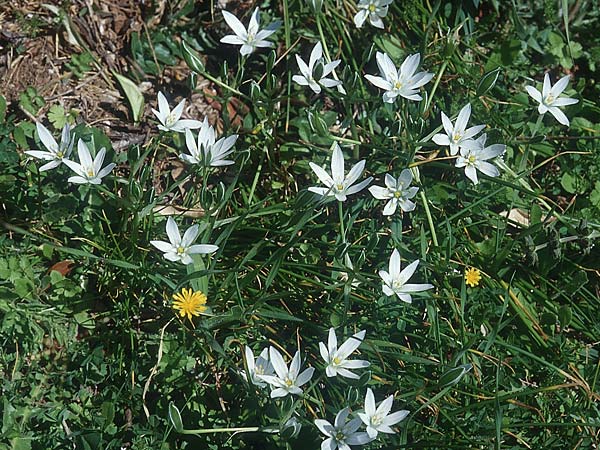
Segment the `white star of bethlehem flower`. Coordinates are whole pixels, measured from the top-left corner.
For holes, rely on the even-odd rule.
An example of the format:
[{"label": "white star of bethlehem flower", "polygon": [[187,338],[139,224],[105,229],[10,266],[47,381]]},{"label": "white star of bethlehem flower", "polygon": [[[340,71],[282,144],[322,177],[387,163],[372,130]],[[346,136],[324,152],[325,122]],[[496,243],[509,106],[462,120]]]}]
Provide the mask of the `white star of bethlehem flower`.
[{"label": "white star of bethlehem flower", "polygon": [[[315,93],[319,94],[322,86],[329,88],[342,84],[341,81],[325,77],[329,74],[340,64],[341,60],[336,60],[326,64],[322,62],[323,51],[321,42],[318,42],[313,48],[311,52],[308,65],[304,61],[299,55],[295,55],[301,75],[293,75],[292,80],[298,84],[304,86],[308,85]],[[315,68],[320,66],[320,70],[315,73]]]},{"label": "white star of bethlehem flower", "polygon": [[102,168],[106,152],[105,148],[100,149],[93,160],[87,146],[83,140],[79,139],[78,144],[78,154],[80,163],[64,159],[63,162],[78,175],[70,177],[67,181],[78,184],[92,184],[96,185],[101,184],[102,178],[109,174],[116,165],[115,163],[109,163],[106,167]]},{"label": "white star of bethlehem flower", "polygon": [[334,425],[323,419],[316,419],[315,424],[318,428],[327,438],[321,443],[321,450],[333,450],[337,449],[344,450],[350,450],[350,446],[355,445],[363,445],[373,440],[366,432],[356,432],[362,424],[361,418],[355,418],[346,423],[350,413],[349,408],[344,408],[337,413],[335,420]]},{"label": "white star of bethlehem flower", "polygon": [[577,99],[566,97],[559,97],[566,87],[570,79],[569,74],[563,77],[552,87],[549,75],[547,72],[544,77],[543,87],[541,92],[531,86],[526,86],[525,89],[532,98],[539,103],[538,110],[539,114],[544,114],[549,111],[562,125],[569,126],[569,120],[565,114],[558,107],[579,103]]},{"label": "white star of bethlehem flower", "polygon": [[397,180],[390,174],[385,174],[385,183],[386,187],[372,186],[368,188],[373,197],[380,200],[389,200],[386,204],[383,211],[383,215],[393,215],[399,205],[402,211],[407,212],[414,210],[416,206],[411,200],[415,196],[419,189],[418,187],[409,187],[412,180],[412,172],[408,169],[403,169]]},{"label": "white star of bethlehem flower", "polygon": [[268,348],[264,348],[256,359],[255,361],[254,355],[250,347],[245,346],[245,357],[248,370],[248,375],[244,370],[240,371],[243,377],[247,379],[251,383],[259,387],[265,387],[267,384],[257,376],[261,375],[271,375],[274,373],[274,369],[269,360]]},{"label": "white star of bethlehem flower", "polygon": [[412,303],[411,292],[421,292],[433,288],[432,284],[405,284],[413,275],[419,263],[419,260],[414,261],[401,271],[401,261],[399,251],[395,249],[390,258],[388,269],[390,271],[380,270],[379,275],[383,281],[382,290],[385,295],[390,296],[396,295],[401,300],[407,303]]},{"label": "white star of bethlehem flower", "polygon": [[355,185],[354,184],[362,174],[365,164],[365,160],[362,160],[353,166],[347,175],[345,175],[344,168],[344,158],[341,149],[336,142],[333,152],[331,162],[331,176],[322,168],[310,161],[309,165],[319,179],[326,187],[309,187],[308,190],[323,196],[333,196],[340,201],[345,201],[347,197],[362,190],[372,181],[372,176]]},{"label": "white star of bethlehem flower", "polygon": [[378,432],[393,434],[395,433],[391,426],[403,420],[410,412],[406,410],[402,410],[389,414],[393,401],[393,395],[391,395],[381,402],[377,408],[375,402],[374,395],[371,389],[368,387],[365,399],[365,413],[358,413],[360,418],[367,427],[366,431],[369,437],[373,439],[377,437]]},{"label": "white star of bethlehem flower", "polygon": [[273,387],[270,396],[272,398],[284,397],[290,394],[300,395],[303,391],[299,388],[309,381],[312,377],[315,369],[311,367],[300,373],[300,368],[301,364],[300,357],[300,353],[296,352],[290,364],[289,369],[285,363],[283,357],[279,351],[273,347],[269,347],[269,358],[277,376],[269,375],[256,375],[261,379],[265,381]]},{"label": "white star of bethlehem flower", "polygon": [[471,114],[471,105],[469,103],[460,110],[454,126],[448,117],[442,111],[441,114],[442,123],[446,134],[440,133],[433,136],[433,140],[436,144],[444,146],[450,146],[450,154],[455,156],[458,152],[460,147],[464,142],[472,139],[477,134],[485,128],[485,125],[479,125],[471,127],[467,129],[466,127]]},{"label": "white star of bethlehem flower", "polygon": [[164,258],[172,262],[180,261],[186,265],[192,263],[194,259],[189,255],[196,254],[209,254],[218,250],[218,245],[200,244],[192,245],[199,233],[199,228],[197,224],[187,229],[182,239],[178,226],[173,218],[169,216],[166,226],[166,231],[170,242],[150,240],[151,244],[159,250],[164,253]]},{"label": "white star of bethlehem flower", "polygon": [[465,174],[474,184],[478,184],[477,170],[491,177],[496,177],[500,175],[498,168],[492,164],[485,161],[498,157],[505,152],[506,146],[502,144],[495,144],[485,147],[487,135],[484,134],[477,139],[465,142],[460,150],[460,154],[456,161],[455,166],[460,168],[465,167]]},{"label": "white star of bethlehem flower", "polygon": [[185,138],[187,148],[190,154],[183,153],[179,155],[181,159],[191,164],[202,164],[215,167],[234,164],[234,161],[224,159],[234,151],[232,148],[239,136],[236,134],[216,140],[216,133],[214,129],[208,122],[206,116],[201,124],[198,136],[197,144],[192,133],[189,129],[185,129]]},{"label": "white star of bethlehem flower", "polygon": [[195,129],[200,128],[201,122],[189,119],[180,119],[185,105],[185,98],[171,111],[168,103],[162,92],[158,92],[158,104],[159,110],[152,109],[152,111],[161,123],[158,128],[163,131],[167,131],[184,132],[185,129]]},{"label": "white star of bethlehem flower", "polygon": [[383,95],[383,101],[387,103],[393,103],[399,95],[410,100],[420,101],[422,98],[418,93],[419,88],[429,82],[433,78],[433,73],[423,72],[419,72],[415,74],[420,62],[420,53],[409,55],[402,64],[399,71],[386,53],[377,52],[376,59],[378,67],[382,76],[364,75],[372,84],[386,91]]},{"label": "white star of bethlehem flower", "polygon": [[46,148],[49,151],[43,151],[33,150],[25,151],[26,154],[39,159],[51,161],[41,166],[38,170],[41,172],[49,170],[58,167],[63,161],[69,157],[72,151],[74,140],[70,133],[70,127],[68,123],[63,126],[60,145],[58,144],[48,129],[39,122],[36,122],[36,129],[41,142]]},{"label": "white star of bethlehem flower", "polygon": [[281,25],[281,21],[276,21],[272,23],[263,30],[260,30],[259,8],[255,8],[249,22],[248,29],[239,21],[236,16],[225,10],[221,11],[226,22],[235,34],[233,35],[227,35],[221,38],[220,42],[235,45],[241,45],[240,54],[243,56],[250,54],[257,48],[264,47],[273,47],[274,43],[264,40],[273,34]]},{"label": "white star of bethlehem flower", "polygon": [[339,374],[341,376],[358,380],[359,376],[350,371],[352,369],[358,369],[367,367],[371,364],[367,361],[361,360],[349,360],[347,359],[360,345],[366,333],[364,330],[355,334],[348,339],[338,348],[337,345],[337,339],[334,328],[330,328],[328,336],[328,341],[327,346],[322,342],[319,343],[319,347],[321,356],[327,364],[326,373],[328,377],[333,377]]},{"label": "white star of bethlehem flower", "polygon": [[384,28],[383,20],[381,19],[387,15],[389,6],[394,0],[360,0],[357,6],[358,11],[354,17],[354,22],[357,28],[361,28],[368,17],[370,23],[375,27],[382,29]]}]

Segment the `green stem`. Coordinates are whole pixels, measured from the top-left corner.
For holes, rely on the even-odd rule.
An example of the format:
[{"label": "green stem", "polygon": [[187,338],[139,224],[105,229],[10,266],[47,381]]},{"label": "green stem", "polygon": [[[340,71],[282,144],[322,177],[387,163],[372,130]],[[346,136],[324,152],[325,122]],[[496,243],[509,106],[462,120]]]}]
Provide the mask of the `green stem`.
[{"label": "green stem", "polygon": [[262,166],[265,158],[265,155],[267,151],[267,147],[264,147],[263,152],[261,156],[261,159],[257,168],[253,182],[251,188],[248,200],[248,205],[252,204],[253,200],[254,193],[260,176],[262,170]]},{"label": "green stem", "polygon": [[[524,171],[528,160],[530,148],[530,143],[526,143],[525,150],[519,164],[519,172]],[[533,139],[536,135],[543,120],[543,114],[542,114],[540,115],[539,115],[534,128],[532,132],[531,139]]]},{"label": "green stem", "polygon": [[439,72],[435,82],[429,95],[426,101],[426,106],[425,104],[424,112],[428,111],[432,100],[440,82],[449,60],[445,60],[442,65]]},{"label": "green stem", "polygon": [[211,81],[219,86],[248,100],[250,98],[238,90],[230,86],[214,77],[205,71],[202,75],[202,76]]},{"label": "green stem", "polygon": [[338,208],[340,227],[340,234],[342,239],[342,243],[345,244],[346,242],[346,236],[344,226],[343,204],[343,202],[342,201],[338,201]]},{"label": "green stem", "polygon": [[220,428],[206,429],[188,430],[184,430],[186,429],[180,431],[181,434],[208,434],[212,433],[235,432],[255,432],[259,431],[272,432],[272,429],[267,429],[259,427],[235,427],[233,428]]},{"label": "green stem", "polygon": [[38,217],[41,222],[42,218],[42,189],[41,174],[39,170],[40,169],[36,170],[37,174],[36,179],[37,177],[37,201]]},{"label": "green stem", "polygon": [[[327,43],[327,42],[324,35],[321,23],[321,15],[317,13],[316,20],[317,26],[323,50],[325,54],[328,63],[332,61],[331,57],[328,50]],[[339,81],[339,79],[335,71],[335,69],[332,73],[334,79]]]},{"label": "green stem", "polygon": [[433,220],[429,207],[427,198],[423,190],[421,188],[420,193],[420,194],[425,210],[430,230],[432,237],[433,242],[436,247],[439,245],[434,225]]},{"label": "green stem", "polygon": [[[285,34],[286,50],[290,48],[291,44],[291,29],[289,19],[289,9],[288,0],[284,0],[283,4],[284,14]],[[290,113],[291,105],[291,87],[292,85],[291,80],[292,74],[288,69],[287,78],[288,76],[287,83],[286,110],[285,132],[287,133],[289,124]]]},{"label": "green stem", "polygon": [[[361,144],[361,142],[357,140],[332,135],[328,136],[335,141],[352,144],[359,145]],[[359,157],[355,158],[358,159],[358,158]]]}]

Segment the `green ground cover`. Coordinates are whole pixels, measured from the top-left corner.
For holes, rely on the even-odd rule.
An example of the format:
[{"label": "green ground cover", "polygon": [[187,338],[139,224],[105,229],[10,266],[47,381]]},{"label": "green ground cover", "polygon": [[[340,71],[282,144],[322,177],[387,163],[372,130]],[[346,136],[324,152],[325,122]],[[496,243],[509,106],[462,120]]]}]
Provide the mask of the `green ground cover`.
[{"label": "green ground cover", "polygon": [[[599,360],[600,110],[599,99],[600,11],[594,1],[317,1],[142,2],[139,27],[129,33],[113,67],[82,39],[81,22],[111,14],[95,1],[80,9],[74,0],[13,17],[21,26],[19,39],[3,34],[0,61],[7,65],[29,51],[26,42],[52,35],[68,56],[56,62],[55,78],[85,84],[105,79],[121,96],[113,103],[99,97],[97,102],[114,109],[109,125],[103,116],[90,120],[71,96],[46,95],[38,84],[0,93],[0,449],[332,449],[336,448],[395,449],[591,449],[599,446]],[[175,108],[186,99],[182,118]]]}]

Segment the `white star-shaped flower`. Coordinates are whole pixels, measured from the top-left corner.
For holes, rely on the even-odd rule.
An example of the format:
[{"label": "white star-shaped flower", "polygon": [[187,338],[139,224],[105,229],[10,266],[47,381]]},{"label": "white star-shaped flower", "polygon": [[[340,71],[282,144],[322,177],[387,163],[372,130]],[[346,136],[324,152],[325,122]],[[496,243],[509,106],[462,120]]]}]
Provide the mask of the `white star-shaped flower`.
[{"label": "white star-shaped flower", "polygon": [[250,54],[257,48],[263,47],[273,47],[273,43],[266,40],[266,38],[272,35],[281,25],[280,21],[272,22],[265,30],[260,30],[259,8],[256,8],[253,13],[250,19],[248,29],[239,21],[236,16],[225,10],[221,11],[226,22],[235,34],[233,35],[227,35],[221,38],[220,42],[235,45],[241,45],[240,54],[243,56]]},{"label": "white star-shaped flower", "polygon": [[383,211],[383,215],[393,215],[399,205],[402,211],[407,212],[414,210],[416,206],[411,200],[415,196],[418,191],[419,187],[409,187],[412,180],[412,172],[408,169],[403,169],[397,180],[390,174],[385,174],[385,183],[386,187],[372,186],[368,189],[375,198],[381,200],[388,200]]},{"label": "white star-shaped flower", "polygon": [[245,349],[245,358],[249,373],[247,375],[245,371],[241,371],[242,376],[247,379],[251,383],[260,387],[265,387],[267,384],[258,377],[261,375],[271,375],[274,373],[274,369],[269,360],[268,348],[264,348],[256,359],[255,361],[254,355],[250,347],[246,346]]},{"label": "white star-shaped flower", "polygon": [[327,346],[322,342],[319,343],[319,347],[321,356],[327,364],[326,373],[328,377],[333,377],[339,374],[341,376],[358,380],[359,376],[349,370],[364,368],[370,365],[369,361],[360,360],[349,360],[347,359],[360,345],[365,335],[366,331],[361,331],[348,338],[338,349],[337,344],[337,339],[334,328],[330,328],[328,336],[328,341]]},{"label": "white star-shaped flower", "polygon": [[201,122],[189,119],[180,119],[185,105],[185,98],[171,111],[168,103],[162,92],[158,92],[158,104],[159,110],[152,109],[152,111],[161,123],[158,128],[163,131],[168,131],[183,132],[187,129],[195,129],[200,128]]},{"label": "white star-shaped flower", "polygon": [[216,140],[216,133],[214,129],[208,122],[206,116],[201,124],[198,136],[197,143],[190,129],[185,129],[185,135],[186,145],[190,155],[184,153],[180,154],[180,158],[191,164],[202,164],[215,167],[234,164],[234,161],[224,159],[234,151],[232,148],[238,138],[237,134]]},{"label": "white star-shaped flower", "polygon": [[206,244],[200,244],[192,245],[199,233],[199,228],[197,224],[187,229],[182,238],[175,220],[169,216],[166,226],[166,232],[170,242],[150,240],[151,244],[159,250],[164,253],[164,258],[172,262],[180,261],[185,265],[193,263],[192,254],[209,254],[218,250],[218,246]]},{"label": "white star-shaped flower", "polygon": [[368,387],[365,399],[365,412],[358,414],[360,418],[367,427],[366,432],[371,439],[375,439],[380,432],[391,434],[395,433],[391,426],[401,421],[408,416],[409,411],[402,410],[389,414],[393,403],[393,395],[389,396],[376,407],[374,395],[371,389]]},{"label": "white star-shaped flower", "polygon": [[355,183],[361,175],[364,169],[365,164],[365,160],[360,161],[352,167],[347,176],[344,171],[344,158],[341,149],[336,143],[333,151],[331,163],[331,176],[322,168],[310,161],[309,165],[319,179],[326,187],[309,187],[309,191],[316,193],[323,196],[335,196],[338,201],[345,201],[347,197],[362,190],[372,181],[372,176],[355,185]]},{"label": "white star-shaped flower", "polygon": [[261,379],[270,384],[273,388],[270,395],[272,399],[289,395],[290,394],[300,395],[303,391],[300,387],[308,382],[312,377],[315,369],[311,367],[300,373],[300,368],[301,364],[300,357],[300,353],[296,352],[288,368],[280,352],[273,347],[269,347],[269,359],[277,375],[256,375]]},{"label": "white star-shaped flower", "polygon": [[70,177],[67,181],[78,184],[85,184],[87,183],[96,185],[101,184],[102,178],[109,174],[116,165],[115,163],[111,163],[102,169],[102,167],[106,153],[105,147],[100,149],[93,160],[87,146],[83,140],[79,139],[78,144],[78,154],[80,163],[64,159],[63,162],[78,175]]},{"label": "white star-shaped flower", "polygon": [[[304,86],[308,85],[317,94],[321,92],[321,86],[329,88],[342,84],[341,81],[325,77],[329,74],[340,64],[341,60],[336,60],[324,65],[322,60],[323,52],[321,42],[318,42],[311,51],[308,66],[299,55],[295,55],[301,75],[293,75],[292,80],[297,83]],[[314,69],[320,66],[320,69],[317,74]]]},{"label": "white star-shaped flower", "polygon": [[61,140],[60,144],[58,144],[48,129],[39,122],[36,122],[36,127],[39,138],[48,151],[30,150],[24,152],[27,154],[36,158],[49,161],[38,169],[40,172],[49,170],[57,167],[65,160],[69,157],[72,151],[74,140],[70,133],[70,127],[68,123],[65,124],[62,130]]},{"label": "white star-shaped flower", "polygon": [[455,166],[460,168],[465,167],[465,174],[474,184],[478,184],[477,170],[491,177],[497,177],[500,173],[497,167],[486,161],[502,155],[505,152],[506,146],[502,144],[495,144],[485,147],[487,135],[484,134],[476,140],[472,140],[464,143],[460,150],[460,154],[456,161]]},{"label": "white star-shaped flower", "polygon": [[531,86],[526,86],[525,89],[532,98],[539,103],[538,111],[541,115],[549,112],[563,125],[569,126],[569,120],[565,114],[558,108],[560,107],[578,103],[578,99],[566,97],[559,97],[566,87],[570,79],[569,74],[563,77],[552,87],[549,75],[547,72],[544,77],[543,87],[541,92]]},{"label": "white star-shaped flower", "polygon": [[395,249],[390,258],[388,269],[390,271],[380,270],[379,275],[383,281],[382,290],[385,295],[390,296],[396,295],[401,300],[407,303],[412,303],[411,292],[421,292],[433,288],[432,284],[405,284],[413,275],[419,263],[419,260],[414,261],[401,271],[401,261],[399,251]]},{"label": "white star-shaped flower", "polygon": [[448,117],[442,111],[441,114],[442,123],[446,134],[440,133],[433,136],[433,140],[436,144],[450,147],[450,154],[455,155],[457,154],[461,145],[465,142],[472,139],[478,133],[485,128],[485,125],[479,125],[468,128],[466,128],[471,114],[471,105],[469,103],[460,110],[454,126]]},{"label": "white star-shaped flower", "polygon": [[387,15],[389,6],[394,0],[360,0],[357,6],[358,11],[354,17],[354,22],[357,28],[361,28],[368,17],[370,23],[375,27],[382,29],[384,28],[383,20],[381,19]]},{"label": "white star-shaped flower", "polygon": [[418,93],[419,88],[429,82],[433,78],[433,73],[423,72],[415,73],[420,63],[420,55],[419,53],[408,56],[401,65],[400,70],[397,70],[395,65],[386,53],[377,52],[376,59],[381,76],[376,76],[368,74],[364,76],[374,85],[386,91],[383,95],[384,102],[389,103],[393,103],[399,95],[410,100],[420,101],[422,98]]},{"label": "white star-shaped flower", "polygon": [[350,412],[349,408],[344,408],[338,412],[333,425],[324,419],[316,419],[315,424],[318,428],[327,438],[321,443],[321,450],[333,450],[337,449],[344,450],[350,450],[350,446],[355,445],[363,445],[373,440],[366,432],[356,432],[362,424],[361,418],[355,418],[347,422]]}]

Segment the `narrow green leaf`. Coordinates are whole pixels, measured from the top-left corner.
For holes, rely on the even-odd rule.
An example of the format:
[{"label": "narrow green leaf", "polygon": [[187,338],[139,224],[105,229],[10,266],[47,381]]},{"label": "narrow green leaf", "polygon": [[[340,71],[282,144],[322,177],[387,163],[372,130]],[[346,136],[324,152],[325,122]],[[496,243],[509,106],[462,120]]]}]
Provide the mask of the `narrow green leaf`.
[{"label": "narrow green leaf", "polygon": [[0,123],[4,122],[6,116],[7,104],[5,97],[2,95],[0,95]]}]

